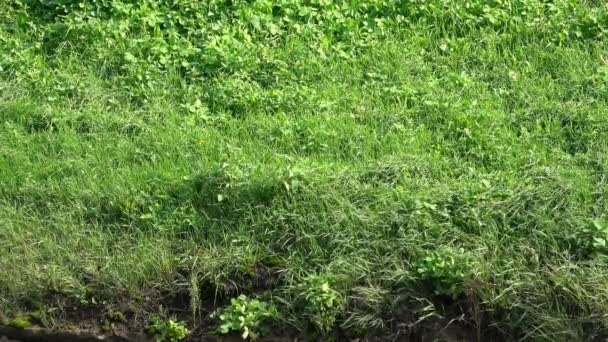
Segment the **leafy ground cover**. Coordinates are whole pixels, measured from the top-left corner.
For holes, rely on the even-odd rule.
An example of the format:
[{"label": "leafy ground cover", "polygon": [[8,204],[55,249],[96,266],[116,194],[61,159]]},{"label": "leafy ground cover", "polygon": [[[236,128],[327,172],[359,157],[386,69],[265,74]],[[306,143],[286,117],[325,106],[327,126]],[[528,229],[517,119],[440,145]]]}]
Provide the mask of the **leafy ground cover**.
[{"label": "leafy ground cover", "polygon": [[166,341],[214,331],[252,338],[279,331],[307,331],[318,337],[395,336],[415,338],[454,325],[474,332],[477,338],[540,340],[590,340],[608,335],[608,156],[608,7],[604,2],[576,0],[466,0],[350,0],[0,0],[0,314],[5,325],[36,313],[38,323],[56,327],[79,320],[73,309],[103,323],[101,329],[153,319],[152,328]]}]

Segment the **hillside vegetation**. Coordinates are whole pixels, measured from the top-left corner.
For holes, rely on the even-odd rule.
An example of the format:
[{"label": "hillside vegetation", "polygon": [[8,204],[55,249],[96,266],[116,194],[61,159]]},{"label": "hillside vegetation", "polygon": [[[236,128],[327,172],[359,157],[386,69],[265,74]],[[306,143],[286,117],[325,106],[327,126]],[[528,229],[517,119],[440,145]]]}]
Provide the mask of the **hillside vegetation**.
[{"label": "hillside vegetation", "polygon": [[176,341],[185,334],[168,320],[176,314],[195,335],[201,331],[242,334],[248,338],[283,331],[306,331],[316,336],[395,336],[403,338],[435,333],[447,325],[476,332],[477,338],[570,341],[608,337],[608,6],[604,1],[551,0],[1,0],[0,7],[0,315],[6,322],[27,311],[40,310],[45,326],[71,320],[65,309],[75,307],[103,318],[109,310],[152,319],[155,333]]}]

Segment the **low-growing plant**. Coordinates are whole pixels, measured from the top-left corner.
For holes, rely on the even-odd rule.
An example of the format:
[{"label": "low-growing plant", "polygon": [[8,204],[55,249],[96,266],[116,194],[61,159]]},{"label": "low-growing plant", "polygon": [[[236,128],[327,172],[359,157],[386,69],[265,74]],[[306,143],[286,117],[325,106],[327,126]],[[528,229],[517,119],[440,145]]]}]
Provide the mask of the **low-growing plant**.
[{"label": "low-growing plant", "polygon": [[163,320],[158,317],[152,317],[149,322],[147,329],[148,333],[154,336],[156,342],[177,342],[182,340],[186,338],[189,332],[184,322],[180,322],[173,320]]},{"label": "low-growing plant", "polygon": [[255,340],[266,332],[263,323],[278,320],[280,316],[276,307],[269,303],[256,299],[250,299],[244,295],[240,295],[239,297],[231,299],[230,305],[222,310],[214,312],[211,316],[213,318],[219,318],[220,321],[219,334],[228,334],[232,332],[239,332],[243,339],[248,339]]},{"label": "low-growing plant", "polygon": [[428,253],[419,259],[416,263],[416,272],[422,280],[430,282],[434,292],[438,294],[457,296],[461,294],[464,290],[463,286],[467,276],[472,274],[475,266],[475,260],[461,248],[457,249],[446,248],[441,250]]},{"label": "low-growing plant", "polygon": [[601,219],[588,220],[590,221],[575,235],[575,245],[577,249],[577,253],[582,255],[603,258],[608,258],[608,222]]},{"label": "low-growing plant", "polygon": [[113,322],[124,323],[126,322],[126,318],[124,314],[122,312],[118,311],[109,311],[106,316],[107,316],[107,319]]},{"label": "low-growing plant", "polygon": [[23,329],[30,327],[32,324],[29,320],[27,316],[19,316],[10,321],[9,325],[14,328]]},{"label": "low-growing plant", "polygon": [[322,333],[329,333],[335,325],[337,316],[342,310],[345,302],[341,294],[331,287],[332,282],[330,277],[314,274],[307,277],[304,281],[302,295],[305,302],[304,306],[304,310],[311,323]]},{"label": "low-growing plant", "polygon": [[11,320],[4,318],[0,315],[0,325],[6,325],[10,326],[14,328],[23,329],[28,328],[34,324],[45,324],[45,322],[40,311],[32,311],[34,312],[29,312],[21,314],[15,317]]}]

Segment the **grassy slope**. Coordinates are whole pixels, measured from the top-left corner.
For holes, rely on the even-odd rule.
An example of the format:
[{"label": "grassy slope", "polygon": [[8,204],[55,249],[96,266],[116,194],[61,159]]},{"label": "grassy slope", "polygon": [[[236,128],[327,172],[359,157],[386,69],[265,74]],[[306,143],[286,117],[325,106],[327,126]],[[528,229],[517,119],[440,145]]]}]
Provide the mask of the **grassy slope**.
[{"label": "grassy slope", "polygon": [[[529,18],[497,28],[481,23],[470,28],[448,17],[411,18],[384,31],[343,39],[339,53],[319,43],[317,33],[299,34],[287,23],[278,40],[253,34],[251,41],[225,40],[184,60],[209,59],[200,76],[178,67],[145,66],[146,47],[132,46],[131,37],[154,43],[154,35],[133,29],[110,43],[95,37],[88,46],[77,39],[107,29],[74,24],[73,37],[53,25],[68,22],[61,17],[43,18],[32,1],[30,9],[20,12],[14,3],[3,5],[0,92],[0,247],[0,305],[7,309],[40,300],[53,291],[76,297],[94,295],[111,301],[152,289],[189,293],[193,277],[201,284],[235,296],[234,287],[252,292],[242,275],[266,264],[283,274],[272,295],[287,317],[302,324],[304,317],[294,303],[307,276],[320,273],[347,301],[337,321],[353,331],[384,325],[397,297],[408,301],[431,296],[427,288],[479,302],[500,328],[517,337],[560,339],[587,338],[608,328],[608,278],[600,239],[608,239],[602,219],[607,214],[608,125],[606,43],[602,36],[571,33],[561,41],[555,27]],[[565,17],[588,6],[580,4],[563,11]],[[14,23],[21,14],[31,26]]]}]

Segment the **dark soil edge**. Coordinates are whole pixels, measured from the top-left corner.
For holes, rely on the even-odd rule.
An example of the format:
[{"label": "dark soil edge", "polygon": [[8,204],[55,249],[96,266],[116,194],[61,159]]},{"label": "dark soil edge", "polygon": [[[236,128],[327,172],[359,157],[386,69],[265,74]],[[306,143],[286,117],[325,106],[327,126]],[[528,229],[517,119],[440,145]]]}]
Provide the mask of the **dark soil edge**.
[{"label": "dark soil edge", "polygon": [[115,342],[144,341],[136,336],[101,335],[97,335],[84,331],[57,331],[49,329],[36,327],[22,329],[0,326],[0,336],[6,336],[10,339],[18,340],[22,342],[63,342],[67,341],[80,342],[97,342],[102,341]]}]

